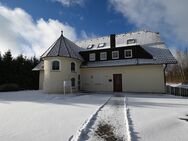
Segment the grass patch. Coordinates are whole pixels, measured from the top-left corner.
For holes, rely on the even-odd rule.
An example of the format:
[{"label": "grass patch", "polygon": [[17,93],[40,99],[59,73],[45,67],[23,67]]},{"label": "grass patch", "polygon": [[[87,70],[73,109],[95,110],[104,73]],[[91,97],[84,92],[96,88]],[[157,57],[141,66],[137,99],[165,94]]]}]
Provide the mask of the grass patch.
[{"label": "grass patch", "polygon": [[123,141],[123,139],[117,137],[114,133],[114,126],[113,128],[110,124],[102,122],[98,125],[97,131],[96,129],[95,133],[96,135],[101,138],[105,140],[106,141]]}]

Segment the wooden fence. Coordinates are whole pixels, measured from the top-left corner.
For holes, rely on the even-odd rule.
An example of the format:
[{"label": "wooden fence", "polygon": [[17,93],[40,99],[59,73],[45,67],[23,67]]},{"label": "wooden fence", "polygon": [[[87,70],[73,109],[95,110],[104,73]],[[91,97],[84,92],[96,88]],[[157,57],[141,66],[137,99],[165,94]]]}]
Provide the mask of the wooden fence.
[{"label": "wooden fence", "polygon": [[170,94],[177,96],[183,96],[188,97],[188,89],[187,88],[175,87],[170,86],[166,86],[166,91],[169,95]]}]

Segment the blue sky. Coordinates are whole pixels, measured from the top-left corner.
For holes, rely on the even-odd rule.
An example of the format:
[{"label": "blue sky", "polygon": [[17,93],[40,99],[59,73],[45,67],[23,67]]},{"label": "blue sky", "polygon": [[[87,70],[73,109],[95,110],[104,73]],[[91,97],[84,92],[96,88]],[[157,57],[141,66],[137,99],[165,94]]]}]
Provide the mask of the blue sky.
[{"label": "blue sky", "polygon": [[[188,2],[185,0],[165,0],[167,1],[159,0],[107,0],[34,0],[0,0],[0,50],[2,53],[9,49],[16,55],[22,53],[28,56],[34,55],[39,56],[44,50],[50,46],[60,34],[60,30],[63,29],[66,36],[72,40],[76,40],[98,36],[108,35],[112,33],[116,34],[146,29],[159,32],[162,38],[170,49],[179,48],[184,49],[188,44],[187,38],[188,36],[188,28],[187,30],[188,21],[186,17],[188,12],[187,8]],[[10,40],[10,44],[6,42]]]},{"label": "blue sky", "polygon": [[35,1],[35,3],[31,0],[18,0],[20,1],[14,0],[1,0],[2,3],[11,8],[14,8],[19,7],[23,9],[32,16],[34,20],[36,20],[42,18],[46,20],[50,19],[49,18],[53,19],[57,19],[61,22],[66,22],[70,25],[74,27],[76,29],[77,33],[82,33],[80,32],[84,30],[87,34],[91,35],[93,34],[97,36],[107,35],[113,33],[117,33],[128,32],[134,30],[135,30],[135,26],[133,24],[129,24],[127,20],[123,18],[122,14],[119,13],[112,10],[112,9],[106,0],[90,0],[86,1],[83,5],[80,5],[74,4],[70,6],[65,6],[58,2],[47,0],[39,0]]}]

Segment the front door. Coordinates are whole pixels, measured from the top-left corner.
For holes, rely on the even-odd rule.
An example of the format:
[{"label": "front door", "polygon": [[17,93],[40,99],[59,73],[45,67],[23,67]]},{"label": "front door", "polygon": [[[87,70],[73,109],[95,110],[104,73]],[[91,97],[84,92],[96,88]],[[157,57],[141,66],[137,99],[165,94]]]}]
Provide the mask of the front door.
[{"label": "front door", "polygon": [[113,74],[113,88],[114,92],[122,92],[122,74]]}]

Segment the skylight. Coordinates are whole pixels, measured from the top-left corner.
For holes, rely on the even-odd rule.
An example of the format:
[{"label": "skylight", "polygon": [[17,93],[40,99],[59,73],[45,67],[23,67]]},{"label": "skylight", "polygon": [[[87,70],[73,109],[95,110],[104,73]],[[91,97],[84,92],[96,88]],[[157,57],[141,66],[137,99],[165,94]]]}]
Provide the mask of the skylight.
[{"label": "skylight", "polygon": [[132,44],[136,43],[136,39],[128,39],[127,42],[127,44]]},{"label": "skylight", "polygon": [[94,44],[89,44],[91,45],[88,45],[87,49],[92,49],[94,46]]},{"label": "skylight", "polygon": [[105,43],[99,43],[98,46],[98,48],[101,48],[105,46]]}]

